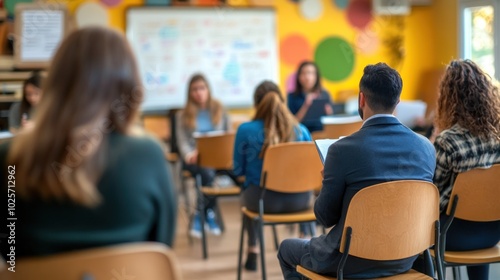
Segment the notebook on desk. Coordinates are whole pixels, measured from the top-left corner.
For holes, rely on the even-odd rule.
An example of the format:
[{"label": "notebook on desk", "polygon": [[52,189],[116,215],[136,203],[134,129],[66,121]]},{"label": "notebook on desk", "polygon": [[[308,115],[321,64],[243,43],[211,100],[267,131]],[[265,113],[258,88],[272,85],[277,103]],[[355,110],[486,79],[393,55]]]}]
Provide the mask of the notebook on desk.
[{"label": "notebook on desk", "polygon": [[329,147],[339,139],[318,139],[314,141],[317,149],[318,151],[318,153],[323,164],[324,165],[326,157],[327,156]]}]

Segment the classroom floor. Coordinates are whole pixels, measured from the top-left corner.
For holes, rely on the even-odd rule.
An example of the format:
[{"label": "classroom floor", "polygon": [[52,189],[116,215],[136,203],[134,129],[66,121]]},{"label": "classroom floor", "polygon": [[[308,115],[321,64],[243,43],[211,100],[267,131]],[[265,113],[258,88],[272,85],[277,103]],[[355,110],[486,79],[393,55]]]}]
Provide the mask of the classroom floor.
[{"label": "classroom floor", "polygon": [[[177,255],[181,268],[183,279],[194,280],[237,279],[237,264],[239,240],[241,223],[240,206],[238,198],[234,197],[220,198],[219,202],[223,215],[226,227],[226,231],[220,236],[214,236],[208,235],[208,260],[203,260],[202,255],[201,240],[194,238],[192,244],[189,243],[188,232],[188,220],[185,209],[183,197],[179,198],[179,214],[177,228],[177,232],[174,249]],[[283,279],[272,240],[272,233],[271,228],[265,227],[266,253],[266,265],[268,279],[271,280]],[[299,229],[295,228],[295,232],[290,232],[289,228],[285,226],[278,226],[278,235],[281,240],[285,238],[296,237]],[[500,264],[495,264],[490,266],[490,280],[495,280],[500,279]],[[250,272],[243,270],[243,280],[256,279],[261,278],[260,263],[258,272]],[[465,268],[462,268],[462,280],[468,280]],[[447,279],[453,279],[451,270],[447,269]],[[194,193],[192,193],[190,198],[194,198]],[[242,260],[245,261],[245,253]]]}]

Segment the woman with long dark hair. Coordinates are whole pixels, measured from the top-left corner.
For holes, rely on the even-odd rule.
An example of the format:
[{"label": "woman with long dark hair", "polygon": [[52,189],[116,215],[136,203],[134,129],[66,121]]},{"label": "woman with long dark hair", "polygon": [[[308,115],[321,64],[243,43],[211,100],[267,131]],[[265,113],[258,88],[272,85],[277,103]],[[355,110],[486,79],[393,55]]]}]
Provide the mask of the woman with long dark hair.
[{"label": "woman with long dark hair", "polygon": [[308,111],[314,109],[311,106],[315,99],[324,99],[328,102],[324,107],[319,109],[321,111],[319,115],[324,116],[333,114],[332,104],[330,95],[321,85],[321,77],[318,66],[313,61],[306,61],[301,63],[297,71],[295,83],[295,91],[288,94],[288,107],[295,116],[299,122],[300,122],[311,132],[323,130],[323,126],[320,118],[305,118]]},{"label": "woman with long dark hair", "polygon": [[[156,241],[172,246],[176,224],[176,199],[172,178],[161,148],[157,142],[143,136],[136,136],[132,131],[143,97],[143,91],[137,65],[132,50],[124,36],[116,31],[99,27],[87,27],[72,33],[62,42],[53,59],[48,75],[43,85],[44,96],[38,106],[33,126],[22,130],[12,141],[0,145],[0,175],[2,194],[15,193],[16,236],[15,253],[17,257],[47,255],[62,252],[129,242]],[[7,254],[7,242],[1,242],[2,253]],[[7,211],[1,211],[0,218],[5,222]],[[4,222],[2,232],[7,232]]]},{"label": "woman with long dark hair", "polygon": [[37,71],[30,77],[24,81],[22,88],[22,98],[20,103],[14,103],[11,107],[9,113],[9,129],[12,133],[16,133],[21,128],[29,125],[30,121],[34,116],[35,110],[41,98],[42,94],[41,86],[42,82],[42,77]]}]

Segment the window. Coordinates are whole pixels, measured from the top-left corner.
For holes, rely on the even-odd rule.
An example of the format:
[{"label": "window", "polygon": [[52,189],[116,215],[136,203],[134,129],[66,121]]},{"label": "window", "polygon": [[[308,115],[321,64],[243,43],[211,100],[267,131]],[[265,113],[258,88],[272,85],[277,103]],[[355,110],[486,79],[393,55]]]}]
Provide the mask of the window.
[{"label": "window", "polygon": [[477,63],[482,69],[492,77],[499,78],[500,70],[498,51],[495,48],[495,41],[500,38],[495,34],[500,30],[497,26],[500,22],[495,20],[495,14],[500,9],[497,9],[500,0],[460,0],[461,45],[461,58],[470,59]]}]

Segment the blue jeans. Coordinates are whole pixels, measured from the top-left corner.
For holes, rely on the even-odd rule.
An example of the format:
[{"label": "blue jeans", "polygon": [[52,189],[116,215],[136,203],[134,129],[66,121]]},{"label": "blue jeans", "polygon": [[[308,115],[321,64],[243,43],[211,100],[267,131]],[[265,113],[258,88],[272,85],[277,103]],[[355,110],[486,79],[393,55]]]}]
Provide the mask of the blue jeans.
[{"label": "blue jeans", "polygon": [[[198,174],[202,175],[201,176],[201,182],[202,186],[212,186],[216,174],[215,170],[207,168],[201,168],[197,165],[191,164],[187,164],[183,162],[183,167],[182,165],[183,170],[187,170],[194,177]],[[203,197],[203,201],[205,204],[205,216],[208,209],[213,209],[217,206],[217,201],[215,197],[209,197],[205,196]]]},{"label": "blue jeans", "polygon": [[285,280],[301,280],[302,276],[296,270],[296,265],[300,264],[302,259],[309,257],[309,244],[310,240],[304,239],[287,239],[283,240],[279,248],[278,257],[281,269]]}]

